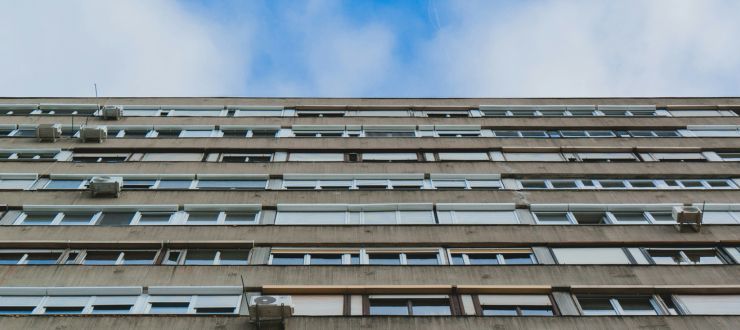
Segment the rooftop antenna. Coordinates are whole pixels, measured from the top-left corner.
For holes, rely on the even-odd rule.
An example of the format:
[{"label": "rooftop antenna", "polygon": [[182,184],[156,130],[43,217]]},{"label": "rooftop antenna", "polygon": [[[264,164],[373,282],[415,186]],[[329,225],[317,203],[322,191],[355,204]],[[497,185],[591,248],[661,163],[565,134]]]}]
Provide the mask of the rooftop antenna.
[{"label": "rooftop antenna", "polygon": [[[96,103],[96,104],[100,105],[99,101],[98,92],[97,83],[94,82],[93,84]],[[86,116],[85,126],[87,126],[88,122],[90,117],[95,114],[93,111],[93,114]]]}]

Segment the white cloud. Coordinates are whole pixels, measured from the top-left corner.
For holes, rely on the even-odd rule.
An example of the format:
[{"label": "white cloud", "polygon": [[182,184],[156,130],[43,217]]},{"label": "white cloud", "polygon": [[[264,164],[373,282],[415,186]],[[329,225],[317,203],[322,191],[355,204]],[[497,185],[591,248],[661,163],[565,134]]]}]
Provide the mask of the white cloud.
[{"label": "white cloud", "polygon": [[484,2],[462,1],[450,2],[447,11],[449,24],[442,27],[436,36],[423,47],[420,53],[429,55],[421,74],[429,76],[426,80],[440,82],[431,88],[443,95],[484,96],[629,96],[739,95],[740,90],[740,22],[734,17],[740,10],[740,2],[703,0],[595,1]]},{"label": "white cloud", "polygon": [[[415,33],[396,17],[345,10],[355,2],[316,0],[256,3],[233,0],[210,16],[173,0],[86,1],[0,0],[0,96],[91,96],[93,81],[98,83],[103,96],[220,96],[225,95],[276,96],[425,96],[460,97],[483,96],[685,96],[740,95],[740,21],[734,17],[740,10],[740,0],[588,0],[492,1],[430,1],[422,6],[436,32]],[[201,9],[221,5],[203,1]]]},{"label": "white cloud", "polygon": [[6,1],[0,2],[0,44],[4,45],[0,53],[0,94],[8,96],[92,96],[92,83],[96,81],[103,96],[188,96],[234,94],[240,93],[250,60],[247,53],[238,49],[247,42],[248,34],[240,34],[240,43],[231,43],[224,36],[223,26],[198,18],[173,1],[128,0],[124,1]]}]

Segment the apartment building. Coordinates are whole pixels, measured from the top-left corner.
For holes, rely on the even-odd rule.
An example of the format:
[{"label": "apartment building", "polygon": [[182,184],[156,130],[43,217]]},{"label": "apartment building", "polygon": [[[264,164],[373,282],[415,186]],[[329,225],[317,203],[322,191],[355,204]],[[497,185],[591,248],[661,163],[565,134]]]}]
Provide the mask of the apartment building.
[{"label": "apartment building", "polygon": [[693,328],[736,329],[740,320],[740,98],[414,99],[232,98],[0,98],[0,325],[5,329],[49,328],[390,329],[504,329]]}]

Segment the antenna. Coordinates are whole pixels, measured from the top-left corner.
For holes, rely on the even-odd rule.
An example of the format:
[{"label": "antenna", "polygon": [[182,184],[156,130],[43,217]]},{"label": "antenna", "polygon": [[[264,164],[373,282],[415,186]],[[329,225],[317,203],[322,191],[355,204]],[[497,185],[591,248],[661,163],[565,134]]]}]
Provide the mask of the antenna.
[{"label": "antenna", "polygon": [[[95,81],[93,84],[96,103],[97,105],[98,103],[98,111],[100,108],[100,106],[98,92],[97,84]],[[88,124],[89,118],[95,114],[93,112],[93,114],[86,116],[85,125],[86,127]]]}]

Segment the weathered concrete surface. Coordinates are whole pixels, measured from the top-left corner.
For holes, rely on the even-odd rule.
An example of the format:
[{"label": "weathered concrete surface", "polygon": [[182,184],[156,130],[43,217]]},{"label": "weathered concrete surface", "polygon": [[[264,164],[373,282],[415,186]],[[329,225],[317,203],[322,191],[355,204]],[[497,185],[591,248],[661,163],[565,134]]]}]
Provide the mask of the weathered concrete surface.
[{"label": "weathered concrete surface", "polygon": [[[736,329],[740,321],[740,316],[628,316],[624,317],[295,317],[286,319],[285,330],[343,329],[380,329],[431,330],[454,329],[486,330],[495,329],[547,329],[560,330],[627,329]],[[248,317],[214,316],[181,316],[175,317],[151,316],[25,316],[23,317],[0,317],[2,328],[7,330],[52,329],[58,330],[67,329],[92,330],[105,329],[204,329],[232,330],[257,329],[256,325],[250,323]],[[265,330],[279,329],[279,327],[265,325],[261,328]]]},{"label": "weathered concrete surface", "polygon": [[624,265],[597,266],[551,265],[503,266],[100,266],[50,265],[46,266],[0,266],[0,286],[200,286],[216,286],[220,285],[241,286],[258,289],[264,285],[465,285],[546,285],[557,287],[584,285],[675,286],[686,285],[706,285],[729,286],[740,284],[740,265],[694,266],[636,266]]}]

